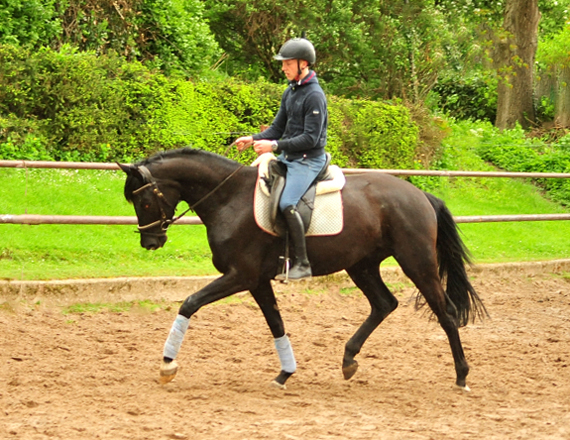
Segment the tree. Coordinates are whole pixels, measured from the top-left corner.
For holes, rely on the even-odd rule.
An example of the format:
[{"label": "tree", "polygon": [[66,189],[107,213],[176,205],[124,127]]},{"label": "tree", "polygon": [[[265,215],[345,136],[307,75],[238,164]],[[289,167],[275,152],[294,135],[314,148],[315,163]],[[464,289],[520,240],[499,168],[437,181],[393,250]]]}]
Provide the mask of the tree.
[{"label": "tree", "polygon": [[199,0],[68,0],[62,18],[64,31],[57,45],[72,44],[83,51],[94,51],[98,53],[105,53],[112,50],[126,57],[127,60],[138,60],[159,67],[166,73],[170,74],[180,72],[188,76],[211,66],[216,62],[219,51],[217,44],[207,24],[203,18],[203,3]]},{"label": "tree", "polygon": [[505,6],[503,28],[496,46],[495,60],[499,77],[496,126],[502,129],[514,127],[518,121],[523,128],[527,128],[535,122],[535,116],[533,98],[535,56],[538,42],[538,25],[540,16],[537,0],[507,0]]},{"label": "tree", "polygon": [[37,49],[43,46],[58,50],[67,45],[71,45],[82,51],[92,51],[98,54],[114,52],[130,60],[137,60],[161,69],[168,74],[179,73],[188,76],[204,71],[215,64],[220,54],[219,48],[203,16],[204,4],[199,0],[0,0],[0,42]]},{"label": "tree", "polygon": [[560,127],[570,127],[570,48],[569,44],[570,40],[570,25],[567,25],[560,33],[542,42],[537,53],[537,60],[541,66],[544,74],[552,77],[553,93],[551,94],[554,101],[554,123]]},{"label": "tree", "polygon": [[251,79],[256,79],[261,76],[265,76],[274,82],[279,82],[282,77],[280,65],[273,60],[273,56],[284,42],[288,36],[297,36],[292,29],[292,23],[301,23],[301,28],[304,23],[300,16],[304,10],[299,11],[300,5],[299,0],[286,1],[277,0],[204,0],[206,17],[218,43],[225,52],[227,57],[225,61],[229,75],[241,74]]},{"label": "tree", "polygon": [[0,0],[0,44],[7,44],[20,45],[26,47],[36,47],[39,45],[46,44],[61,33],[61,26],[57,18],[57,12],[55,6],[57,0]]},{"label": "tree", "polygon": [[372,2],[365,0],[314,0],[310,2],[302,0],[205,0],[206,14],[218,42],[228,56],[226,66],[230,75],[238,74],[250,79],[265,76],[276,82],[282,79],[279,63],[273,62],[273,56],[286,39],[300,35],[305,31],[317,50],[317,72],[330,93],[347,96],[364,96],[372,98],[389,98],[398,97],[415,101],[423,99],[435,83],[439,73],[448,61],[448,55],[455,57],[454,40],[464,34],[461,23],[451,29],[441,8],[435,8],[433,0],[383,0]]}]

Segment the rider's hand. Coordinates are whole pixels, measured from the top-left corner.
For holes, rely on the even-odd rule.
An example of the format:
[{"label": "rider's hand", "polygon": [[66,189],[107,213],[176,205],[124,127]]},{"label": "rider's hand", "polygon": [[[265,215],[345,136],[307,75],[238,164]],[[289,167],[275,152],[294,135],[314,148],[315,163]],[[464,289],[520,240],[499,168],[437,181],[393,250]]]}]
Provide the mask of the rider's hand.
[{"label": "rider's hand", "polygon": [[269,152],[272,152],[272,141],[270,140],[258,140],[253,143],[253,147],[256,153],[259,155]]},{"label": "rider's hand", "polygon": [[252,145],[254,141],[252,136],[243,136],[237,139],[236,139],[234,143],[236,144],[238,151],[242,151]]}]

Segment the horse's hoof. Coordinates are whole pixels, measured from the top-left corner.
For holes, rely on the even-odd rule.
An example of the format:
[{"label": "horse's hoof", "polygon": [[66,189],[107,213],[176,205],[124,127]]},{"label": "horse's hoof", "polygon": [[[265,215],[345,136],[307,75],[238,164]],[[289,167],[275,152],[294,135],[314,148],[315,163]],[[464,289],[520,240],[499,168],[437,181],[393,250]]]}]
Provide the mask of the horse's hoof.
[{"label": "horse's hoof", "polygon": [[270,387],[273,388],[283,390],[287,389],[285,384],[281,384],[275,380],[274,380],[270,383]]},{"label": "horse's hoof", "polygon": [[469,386],[465,385],[464,386],[458,385],[456,383],[455,387],[460,390],[466,393],[470,392],[471,390]]},{"label": "horse's hoof", "polygon": [[358,363],[359,362],[355,361],[350,365],[342,368],[343,375],[345,380],[348,380],[352,378],[357,371],[358,369]]},{"label": "horse's hoof", "polygon": [[174,360],[168,363],[163,362],[160,369],[160,377],[159,379],[161,384],[165,384],[173,380],[177,374],[178,368],[178,363]]}]

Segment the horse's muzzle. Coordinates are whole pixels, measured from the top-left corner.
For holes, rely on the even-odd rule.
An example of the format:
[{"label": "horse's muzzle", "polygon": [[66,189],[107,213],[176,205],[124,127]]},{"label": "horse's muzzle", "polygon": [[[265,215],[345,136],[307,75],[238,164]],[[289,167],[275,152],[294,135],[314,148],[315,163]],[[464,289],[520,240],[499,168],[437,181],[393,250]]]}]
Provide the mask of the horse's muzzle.
[{"label": "horse's muzzle", "polygon": [[166,234],[157,235],[151,234],[153,235],[141,233],[141,246],[148,250],[156,250],[164,246],[167,240]]}]

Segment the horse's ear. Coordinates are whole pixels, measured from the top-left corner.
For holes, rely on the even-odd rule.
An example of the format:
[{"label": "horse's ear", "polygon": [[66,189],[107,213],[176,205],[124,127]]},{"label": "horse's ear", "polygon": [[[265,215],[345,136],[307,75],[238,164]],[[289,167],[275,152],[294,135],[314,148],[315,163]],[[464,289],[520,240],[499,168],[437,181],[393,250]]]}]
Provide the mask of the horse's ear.
[{"label": "horse's ear", "polygon": [[[128,177],[133,177],[139,180],[145,184],[146,180],[145,176],[139,167],[139,166],[132,164],[127,165],[116,162],[120,169],[126,173]],[[147,171],[145,172],[150,174],[150,172],[143,165],[142,169]]]},{"label": "horse's ear", "polygon": [[129,165],[118,163],[120,162],[116,162],[116,163],[120,168],[120,169],[128,175],[130,175],[132,174],[135,167],[134,166],[130,164]]},{"label": "horse's ear", "polygon": [[146,180],[145,179],[138,167],[137,165],[131,164],[125,165],[127,164],[121,164],[117,162],[116,161],[117,164],[121,169],[123,171],[129,176],[135,177],[136,178],[144,182]]}]

